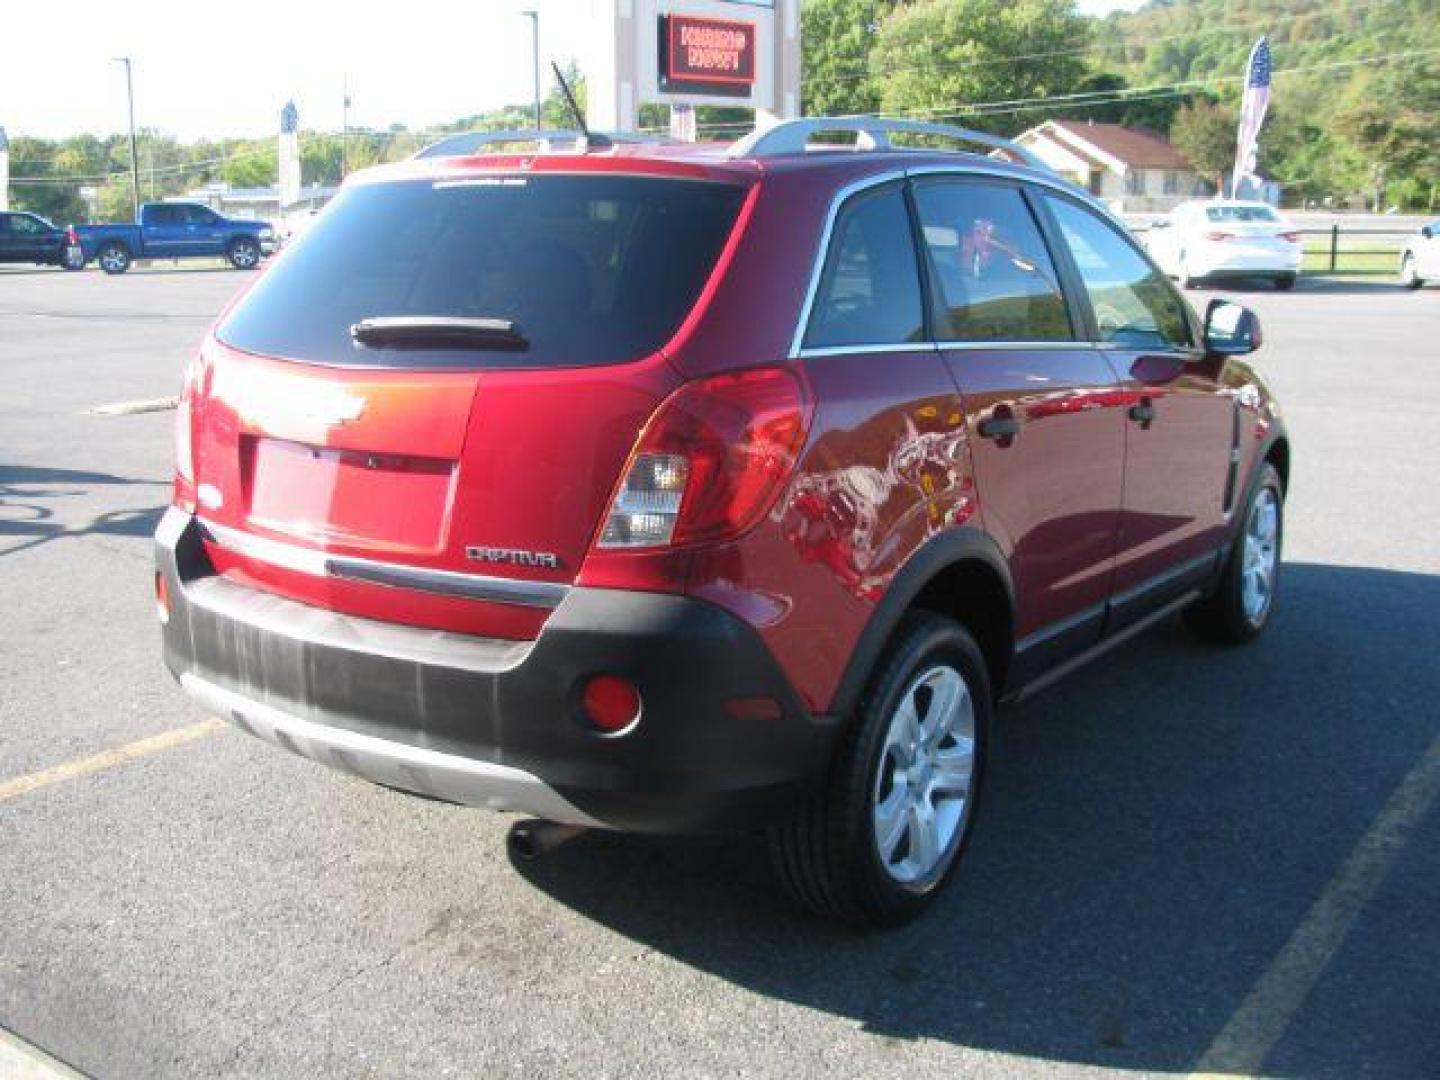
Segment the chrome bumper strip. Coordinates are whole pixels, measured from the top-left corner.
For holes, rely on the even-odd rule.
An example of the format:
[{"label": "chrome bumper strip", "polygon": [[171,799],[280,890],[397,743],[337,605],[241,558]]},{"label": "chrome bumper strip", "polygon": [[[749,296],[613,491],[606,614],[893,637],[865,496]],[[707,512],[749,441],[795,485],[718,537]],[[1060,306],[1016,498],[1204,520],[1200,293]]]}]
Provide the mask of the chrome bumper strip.
[{"label": "chrome bumper strip", "polygon": [[313,722],[248,698],[187,672],[180,676],[181,687],[207,711],[264,740],[298,755],[351,773],[372,782],[455,803],[501,811],[523,813],[558,823],[597,827],[601,825],[533,774],[508,766],[400,743]]},{"label": "chrome bumper strip", "polygon": [[556,608],[569,592],[569,586],[559,583],[518,580],[432,569],[332,554],[246,533],[201,519],[198,524],[207,539],[235,553],[289,570],[314,576],[349,580],[384,586],[406,588],[443,595],[546,609]]}]

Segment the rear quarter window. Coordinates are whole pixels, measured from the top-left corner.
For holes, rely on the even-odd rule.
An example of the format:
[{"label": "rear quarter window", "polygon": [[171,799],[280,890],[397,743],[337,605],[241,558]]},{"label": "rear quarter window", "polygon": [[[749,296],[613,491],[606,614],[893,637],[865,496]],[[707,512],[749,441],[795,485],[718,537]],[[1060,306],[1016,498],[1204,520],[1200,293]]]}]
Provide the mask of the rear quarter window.
[{"label": "rear quarter window", "polygon": [[[428,367],[473,366],[540,367],[580,366],[624,361],[652,353],[667,341],[693,306],[733,226],[746,189],[706,180],[591,175],[495,176],[363,184],[342,192],[258,283],[216,331],[227,344],[260,354],[331,364]],[[352,341],[351,326],[362,320],[390,315],[511,319],[530,344],[524,350],[368,348]]]}]

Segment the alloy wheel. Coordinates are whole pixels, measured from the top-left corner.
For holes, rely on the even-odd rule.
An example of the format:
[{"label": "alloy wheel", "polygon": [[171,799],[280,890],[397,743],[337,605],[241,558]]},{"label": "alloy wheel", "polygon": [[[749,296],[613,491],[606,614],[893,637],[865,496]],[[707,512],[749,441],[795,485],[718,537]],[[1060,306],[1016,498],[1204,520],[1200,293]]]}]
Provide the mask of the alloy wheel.
[{"label": "alloy wheel", "polygon": [[1245,616],[1253,625],[1262,622],[1273,600],[1276,573],[1278,562],[1279,504],[1277,495],[1271,487],[1264,487],[1258,494],[1247,521],[1244,539],[1242,570],[1242,598]]},{"label": "alloy wheel", "polygon": [[882,867],[893,880],[908,886],[938,878],[957,848],[970,813],[975,775],[975,707],[963,674],[946,663],[927,668],[911,681],[892,714],[873,787],[872,810],[875,845]]}]

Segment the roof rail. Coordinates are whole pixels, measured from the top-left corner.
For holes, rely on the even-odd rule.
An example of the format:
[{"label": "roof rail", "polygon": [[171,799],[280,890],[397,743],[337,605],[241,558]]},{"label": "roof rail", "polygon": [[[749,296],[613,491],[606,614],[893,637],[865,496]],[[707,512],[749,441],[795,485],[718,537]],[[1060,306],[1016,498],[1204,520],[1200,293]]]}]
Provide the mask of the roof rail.
[{"label": "roof rail", "polygon": [[[577,149],[585,144],[586,134],[575,130],[551,129],[516,129],[478,132],[465,132],[449,135],[417,151],[412,159],[470,155],[482,152],[487,146],[521,143],[534,143],[541,152],[562,149]],[[670,142],[669,138],[631,133],[591,133],[590,148],[600,148],[602,138],[614,144]]]},{"label": "roof rail", "polygon": [[1031,151],[1015,142],[993,135],[947,124],[903,119],[855,116],[789,119],[762,131],[756,130],[733,144],[728,153],[732,158],[759,158],[806,152],[814,135],[827,132],[855,132],[857,136],[856,148],[862,150],[894,149],[889,137],[893,133],[937,136],[1001,150],[1018,158],[1030,167],[1051,173],[1051,167]]}]

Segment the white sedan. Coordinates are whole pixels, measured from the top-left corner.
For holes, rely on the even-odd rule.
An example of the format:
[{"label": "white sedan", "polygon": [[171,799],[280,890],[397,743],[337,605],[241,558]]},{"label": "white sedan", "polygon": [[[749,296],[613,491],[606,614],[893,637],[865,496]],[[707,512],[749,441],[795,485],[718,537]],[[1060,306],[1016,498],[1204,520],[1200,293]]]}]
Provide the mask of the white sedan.
[{"label": "white sedan", "polygon": [[1146,235],[1146,246],[1161,269],[1188,288],[1203,280],[1225,278],[1269,278],[1278,289],[1290,289],[1294,284],[1302,266],[1303,250],[1299,229],[1265,203],[1215,199],[1190,201],[1177,206],[1168,216],[1153,223]]}]

